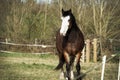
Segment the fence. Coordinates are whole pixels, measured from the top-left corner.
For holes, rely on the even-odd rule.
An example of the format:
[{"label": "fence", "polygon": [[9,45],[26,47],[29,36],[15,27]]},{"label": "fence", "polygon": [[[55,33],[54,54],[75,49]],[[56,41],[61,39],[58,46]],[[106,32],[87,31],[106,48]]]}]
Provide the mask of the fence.
[{"label": "fence", "polygon": [[85,42],[86,45],[85,46],[82,52],[83,56],[82,54],[82,62],[86,62],[84,61],[88,62],[86,63],[90,62],[91,52],[93,53],[93,57],[92,57],[94,62],[98,62],[97,61],[98,47],[99,43],[97,38],[94,38],[94,39],[90,41],[90,39],[87,39]]},{"label": "fence", "polygon": [[[90,64],[89,68],[88,67],[87,71],[84,72],[84,74],[82,74],[75,78],[75,80],[81,77],[82,79],[82,77],[86,77],[87,79],[88,80],[101,80],[99,79],[104,80],[119,80],[120,78],[120,54],[119,53],[115,53],[117,54],[111,56],[110,58],[106,58],[107,56],[106,55],[101,58],[103,58],[101,63],[98,63],[95,65],[94,66]],[[107,63],[115,59],[116,61],[115,57],[116,58],[119,60],[114,63]],[[84,63],[88,65],[89,65],[89,63]],[[87,78],[86,76],[87,74]],[[91,66],[93,67],[90,67]]]},{"label": "fence", "polygon": [[[33,44],[25,44],[27,43],[23,44],[13,43],[8,41],[8,39],[4,39],[6,40],[2,42],[0,42],[0,47],[1,49],[0,50],[5,51],[20,52],[24,52],[27,53],[25,52],[30,53],[44,53],[45,52],[50,53],[54,52],[55,48],[54,50],[55,46],[53,45],[49,45],[37,44],[36,39],[35,38],[35,43]],[[18,51],[16,51],[16,50],[17,50]]]},{"label": "fence", "polygon": [[[99,42],[98,39],[93,39],[93,40],[88,39],[86,40],[84,49],[83,50],[82,53],[83,53],[82,60],[82,61],[87,63],[90,62],[92,58],[92,61],[97,62],[97,54],[98,54],[98,49],[99,49]],[[22,47],[25,46],[25,47],[37,47],[40,48],[41,47],[42,49],[46,49],[46,48],[55,48],[55,46],[54,45],[38,45],[38,44],[15,44],[15,43],[9,43],[9,41],[8,41],[7,38],[5,42],[0,42],[0,45],[5,45],[5,47],[6,47],[10,45],[10,46],[22,46]],[[110,68],[108,65],[105,67],[105,64],[107,61],[110,61],[111,59],[114,58],[114,56],[111,58],[110,59],[107,59],[107,61],[104,61],[104,67],[103,67],[103,71],[101,73],[102,73],[101,80],[103,80],[104,79],[104,69],[107,68],[107,66]],[[92,67],[85,72],[86,75],[88,72],[91,72],[92,70],[96,69],[101,66],[103,63],[102,64],[100,63],[93,67]],[[120,66],[119,66],[119,71],[118,71],[118,80],[119,80],[120,77]],[[114,75],[117,75],[117,73],[116,73],[117,71],[116,70]],[[91,52],[93,57],[91,57]],[[110,71],[110,69],[106,71]],[[119,62],[119,65],[120,65],[120,62]],[[82,75],[80,75],[80,78]],[[108,75],[105,75],[105,76],[108,76]],[[111,70],[113,69],[111,68]],[[99,72],[97,74],[99,74]],[[106,72],[109,73],[109,72]],[[1,49],[2,50],[2,48]],[[116,67],[115,68],[116,69]],[[104,67],[105,67],[105,68]],[[97,77],[96,77],[97,78]],[[115,78],[116,79],[116,78]],[[96,80],[97,80],[97,79]]]},{"label": "fence", "polygon": [[[37,53],[46,53],[44,52],[51,53],[56,53],[56,50],[55,45],[44,45],[38,44],[37,40],[35,38],[34,44],[22,44],[10,43],[7,38],[6,40],[5,38],[4,42],[0,42],[0,47],[1,49],[0,50],[5,51],[13,51],[18,52],[22,52],[26,51],[24,52],[28,51],[26,52]],[[84,64],[84,62],[89,63],[91,61],[92,61],[96,63],[98,59],[98,55],[100,54],[100,50],[99,39],[95,38],[91,40],[89,39],[88,38],[85,42],[85,46],[82,52],[82,56],[81,60]],[[113,41],[112,39],[112,43],[110,39],[111,45],[110,45],[113,49],[113,43],[112,45]],[[18,51],[15,51],[16,50]]]},{"label": "fence", "polygon": [[[92,40],[88,39],[85,41],[85,46],[82,52],[83,56],[82,54],[82,62],[90,63],[88,62],[92,61],[96,63],[98,60],[99,59],[101,59],[103,55],[101,56],[100,56],[102,51],[101,51],[100,47],[101,49],[100,45],[101,47],[99,39],[95,38],[94,39],[90,39]],[[111,56],[112,54],[120,51],[120,39],[108,39],[106,43],[106,46],[104,43],[105,46],[103,47],[107,50],[105,51],[109,51],[103,54],[105,55],[107,55]]]}]

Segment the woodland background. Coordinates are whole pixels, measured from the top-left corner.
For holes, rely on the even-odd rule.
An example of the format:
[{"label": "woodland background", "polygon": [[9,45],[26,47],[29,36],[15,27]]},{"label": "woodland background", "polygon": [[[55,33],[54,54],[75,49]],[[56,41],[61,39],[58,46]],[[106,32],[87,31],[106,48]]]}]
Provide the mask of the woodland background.
[{"label": "woodland background", "polygon": [[115,40],[119,42],[113,43],[119,47],[120,49],[120,45],[117,43],[120,42],[120,0],[43,0],[38,2],[35,0],[0,0],[0,41],[2,41],[6,39],[6,38],[13,42],[18,43],[34,43],[35,38],[39,44],[50,44],[54,45],[55,43],[55,39],[56,31],[60,28],[61,24],[61,9],[67,10],[71,8],[74,15],[76,19],[77,23],[79,27],[82,31],[84,35],[85,39],[89,39],[98,38],[102,49],[110,49],[110,46],[111,42],[115,41]]}]

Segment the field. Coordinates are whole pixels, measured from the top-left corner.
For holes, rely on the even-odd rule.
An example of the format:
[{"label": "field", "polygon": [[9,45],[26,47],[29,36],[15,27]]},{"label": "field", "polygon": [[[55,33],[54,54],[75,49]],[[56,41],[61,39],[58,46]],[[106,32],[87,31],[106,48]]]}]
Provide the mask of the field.
[{"label": "field", "polygon": [[[55,71],[54,69],[58,63],[58,60],[56,55],[50,54],[35,54],[23,53],[25,54],[21,53],[0,53],[0,80],[59,80],[59,75],[60,71]],[[106,64],[105,73],[105,78],[103,79],[108,80],[117,80],[118,67],[118,63],[108,63]],[[96,69],[91,71],[83,77],[83,80],[100,80],[101,72],[101,66],[100,68],[96,68]],[[81,73],[84,74],[89,68],[93,68],[95,66],[99,64],[100,63],[81,63]]]}]

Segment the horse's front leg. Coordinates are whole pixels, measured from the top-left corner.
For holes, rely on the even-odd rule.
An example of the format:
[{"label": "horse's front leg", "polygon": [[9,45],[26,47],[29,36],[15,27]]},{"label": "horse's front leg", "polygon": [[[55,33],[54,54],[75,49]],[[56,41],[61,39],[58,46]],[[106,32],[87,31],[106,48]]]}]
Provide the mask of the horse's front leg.
[{"label": "horse's front leg", "polygon": [[78,79],[76,80],[81,80],[81,77],[79,77],[80,75],[80,71],[81,67],[79,61],[76,65],[77,75]]},{"label": "horse's front leg", "polygon": [[73,80],[74,78],[74,74],[73,70],[74,64],[72,64],[71,69],[71,79]]},{"label": "horse's front leg", "polygon": [[73,80],[74,78],[73,68],[74,64],[73,66],[74,59],[75,58],[71,59],[70,58],[70,63],[67,63],[66,66],[67,76],[68,80]]},{"label": "horse's front leg", "polygon": [[76,80],[82,80],[80,76],[79,78],[80,74],[81,66],[80,65],[80,61],[81,53],[78,53],[76,57],[76,65],[77,75],[78,79]]},{"label": "horse's front leg", "polygon": [[64,56],[66,63],[66,80],[71,80],[71,76],[70,78],[71,73],[70,70],[71,72],[70,67],[70,60],[69,55],[65,50],[64,52]]},{"label": "horse's front leg", "polygon": [[70,77],[71,73],[70,68],[70,64],[68,62],[66,65],[66,80],[71,80],[71,75]]}]

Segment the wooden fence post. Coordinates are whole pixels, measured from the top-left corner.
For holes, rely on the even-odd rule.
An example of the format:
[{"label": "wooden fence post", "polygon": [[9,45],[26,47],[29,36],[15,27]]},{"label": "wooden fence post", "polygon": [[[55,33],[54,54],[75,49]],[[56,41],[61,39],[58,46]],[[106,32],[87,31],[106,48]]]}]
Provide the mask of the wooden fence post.
[{"label": "wooden fence post", "polygon": [[5,41],[7,45],[8,42],[8,39],[6,37]]},{"label": "wooden fence post", "polygon": [[35,38],[35,46],[37,43],[37,38]]},{"label": "wooden fence post", "polygon": [[88,38],[86,41],[86,62],[88,63],[90,60],[90,40]]},{"label": "wooden fence post", "polygon": [[93,61],[96,62],[97,62],[97,39],[95,37],[93,40]]},{"label": "wooden fence post", "polygon": [[82,51],[82,59],[81,59],[84,64],[85,60],[85,46]]}]

